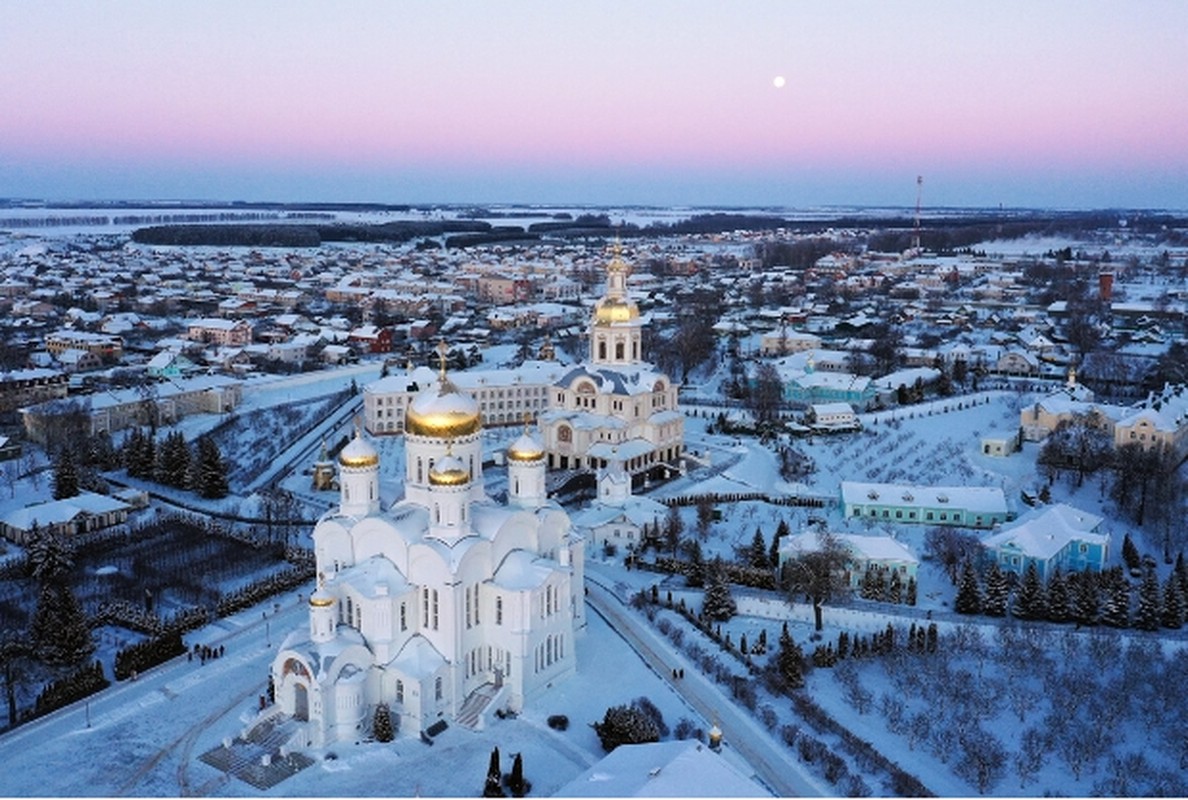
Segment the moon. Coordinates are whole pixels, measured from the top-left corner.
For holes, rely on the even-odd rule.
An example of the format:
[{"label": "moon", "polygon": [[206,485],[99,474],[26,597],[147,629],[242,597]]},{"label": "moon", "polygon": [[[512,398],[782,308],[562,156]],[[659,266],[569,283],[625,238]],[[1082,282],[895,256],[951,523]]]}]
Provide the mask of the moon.
[{"label": "moon", "polygon": [[773,80],[773,86],[778,89],[783,88],[786,82],[784,76],[776,76]]}]

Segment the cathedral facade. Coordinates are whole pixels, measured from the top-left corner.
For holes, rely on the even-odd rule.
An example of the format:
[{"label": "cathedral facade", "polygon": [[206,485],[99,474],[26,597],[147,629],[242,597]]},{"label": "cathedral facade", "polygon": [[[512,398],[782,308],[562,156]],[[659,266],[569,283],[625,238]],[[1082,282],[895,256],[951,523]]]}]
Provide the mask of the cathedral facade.
[{"label": "cathedral facade", "polygon": [[500,709],[516,711],[575,670],[574,639],[584,626],[583,539],[573,531],[568,514],[545,496],[545,448],[526,431],[508,450],[508,500],[497,504],[486,495],[482,482],[481,413],[476,401],[451,383],[443,366],[438,378],[408,405],[405,418],[404,497],[385,509],[380,498],[378,451],[359,432],[338,454],[340,504],[320,519],[313,532],[318,584],[309,601],[309,625],[287,636],[271,667],[277,710],[302,722],[298,746],[318,747],[366,736],[377,705],[386,703],[402,735],[417,735],[439,721],[474,726],[485,712]]},{"label": "cathedral facade", "polygon": [[683,450],[683,415],[678,408],[678,385],[643,358],[642,327],[639,310],[628,294],[626,285],[629,269],[616,250],[607,267],[606,292],[595,306],[589,332],[589,355],[586,361],[568,371],[553,384],[548,410],[539,416],[550,468],[578,470],[593,473],[619,460],[630,475],[653,474],[663,478],[678,472]]}]

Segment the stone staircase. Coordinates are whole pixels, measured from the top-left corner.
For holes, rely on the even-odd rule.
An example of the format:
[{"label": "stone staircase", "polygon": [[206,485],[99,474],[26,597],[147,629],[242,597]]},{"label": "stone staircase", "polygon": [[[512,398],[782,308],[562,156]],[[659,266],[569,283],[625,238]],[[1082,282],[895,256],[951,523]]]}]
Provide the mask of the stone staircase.
[{"label": "stone staircase", "polygon": [[266,790],[313,763],[312,759],[299,752],[282,753],[282,748],[292,739],[301,724],[285,714],[276,714],[266,718],[257,724],[242,737],[238,737],[201,755],[200,760],[216,769],[233,776],[260,790]]},{"label": "stone staircase", "polygon": [[483,712],[500,691],[493,683],[487,683],[474,690],[465,700],[455,720],[456,724],[474,730],[481,730]]}]

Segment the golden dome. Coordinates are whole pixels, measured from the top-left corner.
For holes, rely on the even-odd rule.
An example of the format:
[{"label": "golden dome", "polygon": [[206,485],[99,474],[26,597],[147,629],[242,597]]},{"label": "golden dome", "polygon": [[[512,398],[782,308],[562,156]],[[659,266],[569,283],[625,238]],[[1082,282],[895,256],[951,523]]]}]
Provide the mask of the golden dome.
[{"label": "golden dome", "polygon": [[638,307],[632,302],[624,300],[611,298],[605,298],[597,303],[595,307],[594,317],[596,324],[606,324],[628,322],[638,319],[639,315]]},{"label": "golden dome", "polygon": [[469,483],[470,478],[469,473],[464,464],[458,457],[447,455],[435,463],[429,472],[429,483],[433,486],[460,486]]},{"label": "golden dome", "polygon": [[535,462],[544,457],[545,453],[543,447],[530,435],[526,432],[519,437],[506,451],[507,458],[511,461],[520,462]]},{"label": "golden dome", "polygon": [[309,605],[313,607],[325,608],[333,605],[335,601],[335,597],[325,590],[324,587],[320,587],[310,596]]},{"label": "golden dome", "polygon": [[341,449],[338,460],[341,466],[353,468],[365,468],[378,466],[379,460],[379,454],[371,445],[362,438],[361,434],[357,431],[354,439]]},{"label": "golden dome", "polygon": [[406,433],[435,438],[451,438],[467,436],[478,432],[482,427],[480,408],[474,399],[462,393],[448,380],[444,379],[420,393],[409,406],[406,412],[405,427]]}]

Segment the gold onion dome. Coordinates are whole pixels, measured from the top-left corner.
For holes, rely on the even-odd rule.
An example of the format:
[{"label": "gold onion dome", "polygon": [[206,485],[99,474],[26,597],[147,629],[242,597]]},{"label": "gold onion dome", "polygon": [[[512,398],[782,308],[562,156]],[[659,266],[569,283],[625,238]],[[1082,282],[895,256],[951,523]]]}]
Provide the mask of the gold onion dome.
[{"label": "gold onion dome", "polygon": [[629,322],[639,318],[639,310],[634,302],[616,298],[604,298],[595,305],[595,322],[602,324]]},{"label": "gold onion dome", "polygon": [[438,383],[422,391],[409,406],[406,412],[405,429],[410,434],[438,438],[451,438],[467,436],[478,432],[481,428],[481,416],[478,404],[473,398],[464,394],[443,376]]},{"label": "gold onion dome", "polygon": [[322,608],[328,607],[333,605],[335,601],[335,597],[323,588],[325,587],[319,586],[311,596],[309,602],[310,606]]},{"label": "gold onion dome", "polygon": [[355,438],[340,450],[338,459],[341,466],[355,468],[364,468],[377,466],[379,462],[379,454],[367,441],[363,439],[360,433],[356,432]]},{"label": "gold onion dome", "polygon": [[468,484],[470,479],[469,473],[461,459],[455,456],[448,454],[435,462],[429,473],[429,483],[433,486],[458,486]]},{"label": "gold onion dome", "polygon": [[517,462],[534,462],[543,458],[545,454],[543,447],[529,433],[525,432],[507,449],[506,455],[509,460]]}]

